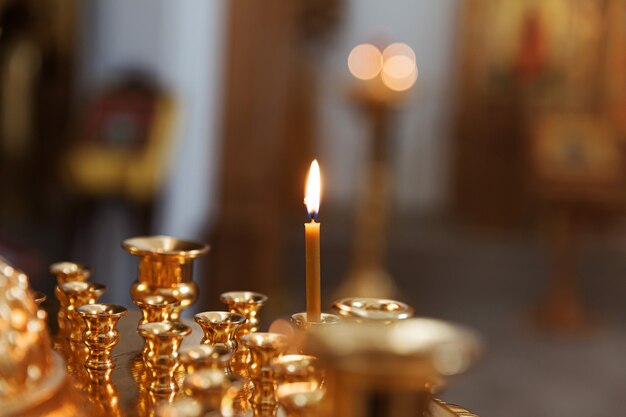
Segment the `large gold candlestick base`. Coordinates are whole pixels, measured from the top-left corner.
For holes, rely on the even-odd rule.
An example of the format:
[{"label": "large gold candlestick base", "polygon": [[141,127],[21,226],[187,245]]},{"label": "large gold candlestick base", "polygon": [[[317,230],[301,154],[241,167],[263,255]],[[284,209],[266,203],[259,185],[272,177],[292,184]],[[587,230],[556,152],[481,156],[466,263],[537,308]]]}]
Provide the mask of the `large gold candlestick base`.
[{"label": "large gold candlestick base", "polygon": [[284,335],[276,333],[251,333],[242,337],[242,343],[248,347],[251,355],[250,368],[250,376],[254,387],[250,401],[255,417],[272,417],[276,415],[278,404],[275,392],[278,383],[275,373],[274,360],[287,350],[289,341],[288,337]]},{"label": "large gold candlestick base", "polygon": [[337,326],[309,332],[311,350],[326,364],[325,384],[328,396],[324,401],[322,415],[330,417],[360,417],[364,415],[375,417],[405,417],[409,409],[412,416],[429,417],[433,396],[433,385],[440,383],[443,378],[465,372],[475,360],[480,350],[480,344],[475,334],[467,329],[439,320],[421,318],[404,320],[384,326],[374,323],[363,323],[345,322]]},{"label": "large gold candlestick base", "polygon": [[127,314],[127,309],[122,306],[111,304],[92,304],[90,305],[84,305],[77,308],[77,313],[84,321],[87,327],[83,334],[83,340],[85,344],[89,349],[89,356],[85,364],[86,368],[92,370],[109,370],[114,368],[114,362],[112,356],[112,349],[120,341],[120,336],[116,326],[119,320]]},{"label": "large gold candlestick base", "polygon": [[[193,282],[192,269],[194,259],[209,252],[208,245],[198,242],[183,240],[168,236],[146,236],[144,237],[137,237],[125,240],[122,245],[125,250],[131,254],[139,256],[139,268],[137,281],[131,287],[131,296],[133,300],[141,300],[146,294],[156,294],[158,289],[170,290],[172,295],[180,301],[180,307],[176,310],[176,315],[194,303],[197,297],[197,285]],[[172,320],[178,318],[173,316]]]},{"label": "large gold candlestick base", "polygon": [[180,362],[179,363],[178,351],[184,337],[191,333],[191,329],[187,326],[181,323],[175,322],[164,322],[160,323],[148,323],[140,325],[137,332],[147,341],[148,349],[144,351],[144,363],[151,376],[150,390],[159,393],[175,392],[178,388],[175,379],[175,374]]}]

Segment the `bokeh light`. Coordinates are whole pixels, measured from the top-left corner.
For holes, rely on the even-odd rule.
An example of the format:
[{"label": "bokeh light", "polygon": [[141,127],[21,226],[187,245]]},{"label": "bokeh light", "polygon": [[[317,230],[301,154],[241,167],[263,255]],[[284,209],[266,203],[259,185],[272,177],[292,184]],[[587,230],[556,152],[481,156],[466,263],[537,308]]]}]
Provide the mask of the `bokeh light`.
[{"label": "bokeh light", "polygon": [[381,72],[382,66],[382,55],[379,49],[375,45],[365,43],[357,45],[353,48],[348,57],[348,67],[352,75],[363,80],[368,80],[376,77]]}]

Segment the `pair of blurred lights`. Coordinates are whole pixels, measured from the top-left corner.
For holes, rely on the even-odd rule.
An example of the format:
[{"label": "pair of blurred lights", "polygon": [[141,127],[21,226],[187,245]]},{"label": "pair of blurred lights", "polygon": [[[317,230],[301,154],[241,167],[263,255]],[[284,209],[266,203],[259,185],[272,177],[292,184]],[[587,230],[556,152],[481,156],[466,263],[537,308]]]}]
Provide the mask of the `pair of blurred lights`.
[{"label": "pair of blurred lights", "polygon": [[394,43],[389,45],[381,52],[375,45],[364,43],[353,48],[348,57],[348,67],[353,76],[362,80],[370,80],[379,76],[385,86],[394,91],[405,91],[412,87],[415,83],[418,77],[418,69],[416,65],[416,57],[414,52],[411,47],[404,43]]}]

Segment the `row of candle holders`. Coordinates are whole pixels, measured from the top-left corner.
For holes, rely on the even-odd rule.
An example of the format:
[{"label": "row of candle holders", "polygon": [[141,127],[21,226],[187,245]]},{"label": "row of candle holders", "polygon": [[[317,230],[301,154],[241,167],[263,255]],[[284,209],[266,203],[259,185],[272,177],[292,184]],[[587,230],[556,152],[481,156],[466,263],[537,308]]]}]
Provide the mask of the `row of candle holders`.
[{"label": "row of candle holders", "polygon": [[[327,388],[323,367],[300,336],[322,330],[326,333],[344,319],[352,323],[377,323],[379,327],[409,319],[413,314],[412,307],[397,301],[372,298],[352,298],[340,300],[333,305],[335,314],[323,313],[320,321],[312,323],[306,320],[306,312],[292,315],[293,334],[259,331],[258,312],[269,299],[265,295],[248,291],[226,292],[219,297],[226,306],[225,311],[209,311],[196,314],[193,318],[202,330],[203,337],[199,345],[181,347],[184,338],[193,330],[180,320],[181,311],[193,304],[197,296],[197,288],[192,279],[192,260],[208,252],[207,245],[161,236],[128,239],[123,244],[124,249],[140,258],[138,279],[131,287],[132,300],[142,314],[136,331],[144,340],[143,349],[134,361],[133,372],[139,391],[145,398],[139,400],[138,414],[153,416],[224,416],[243,415],[250,412],[256,417],[275,416],[280,402],[290,416],[306,416],[318,411]],[[115,364],[111,351],[121,339],[116,324],[128,311],[121,305],[97,303],[105,289],[104,285],[88,281],[92,269],[70,262],[61,262],[51,266],[50,270],[57,280],[55,294],[60,306],[57,318],[59,329],[55,342],[56,349],[65,353],[69,374],[82,375],[75,380],[88,380],[84,387],[102,415],[121,415],[110,376]],[[180,386],[184,395],[175,396]],[[424,385],[430,390],[431,378]],[[341,339],[342,334],[328,336]],[[355,340],[362,337],[353,333]]]}]

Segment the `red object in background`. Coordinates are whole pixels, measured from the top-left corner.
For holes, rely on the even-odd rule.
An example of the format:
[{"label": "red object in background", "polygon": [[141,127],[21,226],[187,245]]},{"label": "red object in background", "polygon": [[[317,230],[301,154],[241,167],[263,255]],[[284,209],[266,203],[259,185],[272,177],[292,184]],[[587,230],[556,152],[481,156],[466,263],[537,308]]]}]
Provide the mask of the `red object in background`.
[{"label": "red object in background", "polygon": [[520,41],[518,53],[516,61],[516,70],[519,76],[522,81],[530,81],[540,75],[545,70],[547,59],[547,49],[546,34],[540,12],[536,9],[529,9],[526,14],[523,21],[520,33]]},{"label": "red object in background", "polygon": [[86,116],[80,140],[85,143],[124,148],[142,148],[148,140],[149,130],[155,115],[155,107],[157,100],[154,90],[135,83],[128,83],[114,88],[105,92],[91,105]]}]

